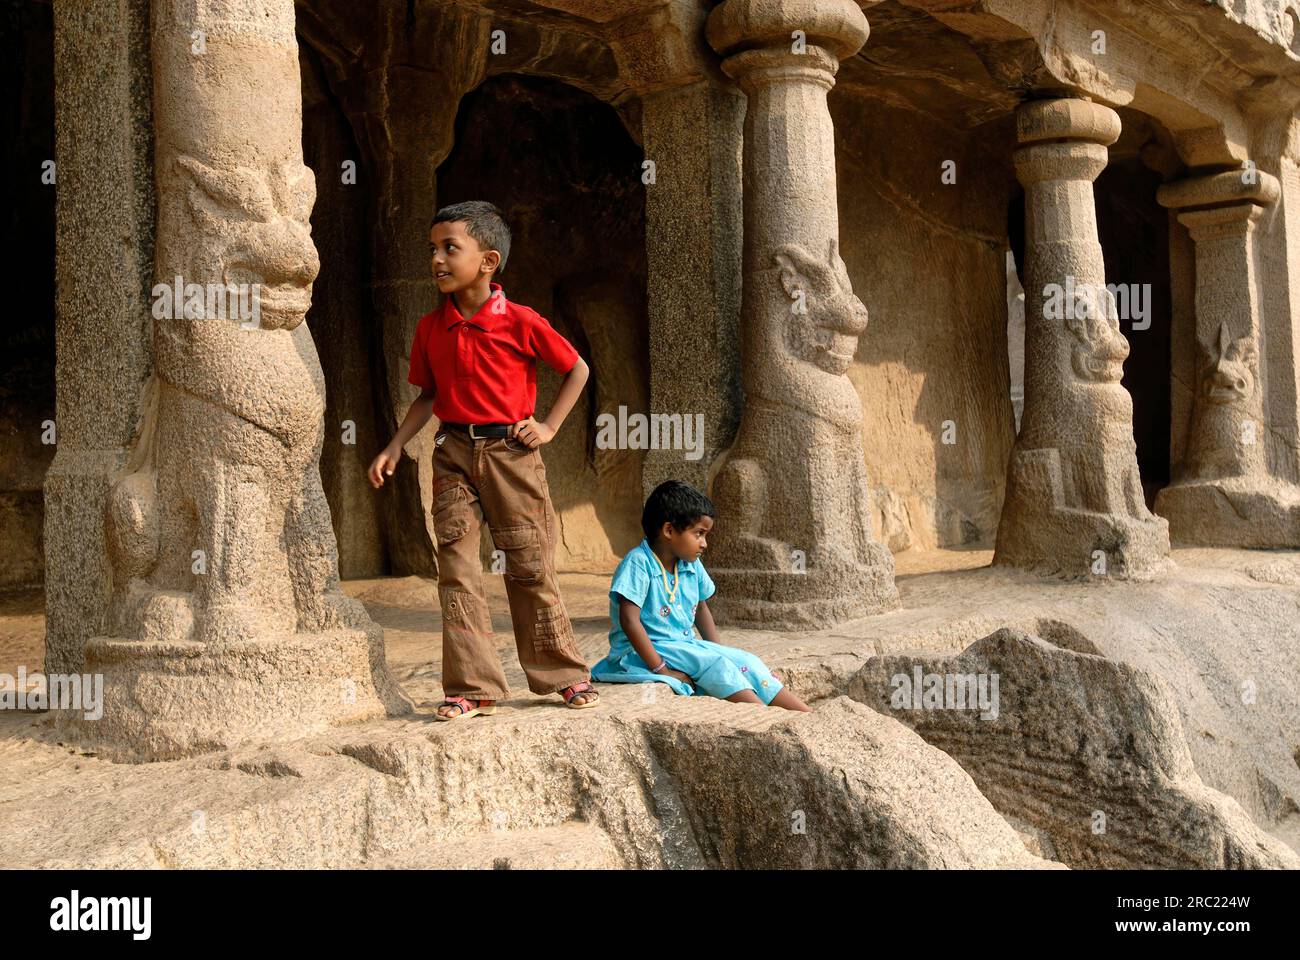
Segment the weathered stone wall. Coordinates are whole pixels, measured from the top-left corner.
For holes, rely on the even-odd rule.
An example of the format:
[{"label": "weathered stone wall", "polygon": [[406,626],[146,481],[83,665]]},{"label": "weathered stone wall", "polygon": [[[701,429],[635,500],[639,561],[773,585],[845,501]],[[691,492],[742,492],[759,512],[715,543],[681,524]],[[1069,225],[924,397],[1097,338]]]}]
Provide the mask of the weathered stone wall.
[{"label": "weathered stone wall", "polygon": [[[1014,437],[1007,354],[1006,221],[1013,179],[1008,162],[1007,122],[993,121],[970,132],[955,130],[941,120],[872,99],[864,91],[848,88],[830,101],[839,140],[837,155],[844,258],[872,318],[849,372],[862,399],[866,465],[876,493],[874,506],[882,538],[893,551],[916,547],[988,545],[997,528],[1005,480],[1005,465]],[[956,184],[941,182],[945,160],[956,162]]]},{"label": "weathered stone wall", "polygon": [[1280,45],[1300,54],[1300,8],[1296,7],[1294,0],[1210,0],[1221,8],[1230,20],[1239,21],[1251,27],[1268,42]]},{"label": "weathered stone wall", "polygon": [[[361,328],[368,338],[363,379],[346,372],[344,353],[324,362],[330,408],[323,476],[341,552],[340,564],[354,576],[365,571],[428,575],[436,573],[429,514],[431,430],[409,442],[395,475],[380,494],[370,490],[356,464],[368,461],[392,435],[418,391],[406,383],[408,351],[418,319],[433,306],[434,292],[427,256],[427,230],[436,199],[435,168],[451,149],[456,108],[461,96],[480,81],[489,21],[469,8],[450,3],[424,5],[418,13],[402,4],[359,5],[338,0],[297,0],[296,25],[303,62],[312,68],[304,79],[305,158],[338,205],[349,226],[325,227],[321,269],[335,293],[328,308],[355,361]],[[359,424],[356,450],[343,450],[339,416]],[[363,533],[361,527],[372,509],[377,513],[377,531]],[[344,163],[352,165],[353,182],[343,183]],[[361,225],[357,236],[347,232],[353,222]],[[373,417],[373,434],[368,434],[367,417]],[[351,509],[356,523],[342,515]]]}]

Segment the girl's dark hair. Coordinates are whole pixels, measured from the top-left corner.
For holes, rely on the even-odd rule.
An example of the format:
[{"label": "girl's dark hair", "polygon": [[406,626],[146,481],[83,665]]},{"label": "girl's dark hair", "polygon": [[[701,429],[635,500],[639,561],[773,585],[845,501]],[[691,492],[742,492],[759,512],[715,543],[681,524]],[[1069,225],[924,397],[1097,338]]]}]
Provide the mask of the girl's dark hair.
[{"label": "girl's dark hair", "polygon": [[500,209],[487,201],[468,201],[443,207],[437,211],[430,226],[443,222],[466,222],[466,234],[477,241],[482,250],[496,250],[500,255],[500,262],[493,276],[502,275],[510,251],[511,241],[511,232]]},{"label": "girl's dark hair", "polygon": [[642,516],[641,524],[648,542],[653,545],[665,522],[670,523],[676,530],[685,531],[703,516],[716,518],[715,508],[712,502],[705,494],[686,483],[675,480],[667,480],[657,486],[647,499]]}]

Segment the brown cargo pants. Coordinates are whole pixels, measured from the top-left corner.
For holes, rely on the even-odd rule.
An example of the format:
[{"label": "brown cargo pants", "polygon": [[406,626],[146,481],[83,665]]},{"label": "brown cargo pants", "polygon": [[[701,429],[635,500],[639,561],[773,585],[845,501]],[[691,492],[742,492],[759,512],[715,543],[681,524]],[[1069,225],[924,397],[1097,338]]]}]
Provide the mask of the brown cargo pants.
[{"label": "brown cargo pants", "polygon": [[444,428],[436,434],[433,458],[433,517],[436,537],[443,633],[443,686],[445,695],[494,700],[506,699],[510,690],[494,646],[490,613],[483,588],[479,530],[485,518],[495,547],[504,555],[503,570],[519,659],[533,694],[548,694],[590,678],[587,666],[575,644],[571,622],[560,597],[554,565],[554,545],[557,526],[541,452],[514,438],[472,439],[462,431]]}]

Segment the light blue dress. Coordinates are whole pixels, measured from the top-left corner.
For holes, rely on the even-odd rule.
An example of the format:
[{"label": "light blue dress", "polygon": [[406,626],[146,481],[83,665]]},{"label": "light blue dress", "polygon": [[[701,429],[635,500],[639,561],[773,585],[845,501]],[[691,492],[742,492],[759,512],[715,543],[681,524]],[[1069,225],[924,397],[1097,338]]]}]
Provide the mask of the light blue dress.
[{"label": "light blue dress", "polygon": [[[722,699],[744,689],[751,689],[767,705],[783,687],[758,657],[740,649],[706,641],[695,633],[694,620],[698,603],[712,597],[716,587],[700,561],[677,561],[678,589],[674,601],[670,603],[662,569],[646,539],[623,558],[613,576],[610,592],[610,653],[590,669],[592,678],[604,682],[658,682],[667,684],[679,695],[698,693]],[[655,649],[671,668],[686,674],[694,680],[695,688],[673,677],[653,673],[632,646],[619,621],[619,595],[640,607],[640,621]],[[668,587],[672,585],[672,572],[668,571]]]}]

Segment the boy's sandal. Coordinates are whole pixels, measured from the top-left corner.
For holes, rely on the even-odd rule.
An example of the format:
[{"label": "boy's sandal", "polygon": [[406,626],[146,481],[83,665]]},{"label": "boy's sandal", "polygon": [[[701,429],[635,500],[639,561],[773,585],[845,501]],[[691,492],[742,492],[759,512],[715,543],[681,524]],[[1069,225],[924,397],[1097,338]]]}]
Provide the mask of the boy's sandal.
[{"label": "boy's sandal", "polygon": [[[563,688],[560,692],[567,706],[572,709],[583,709],[597,706],[599,702],[599,694],[589,681],[583,681],[578,684]],[[578,704],[573,702],[579,695],[588,697],[584,703]]]},{"label": "boy's sandal", "polygon": [[[484,700],[472,700],[465,697],[453,696],[448,697],[438,704],[438,708],[453,706],[459,709],[460,713],[448,715],[435,712],[434,717],[440,721],[446,721],[462,719],[478,715],[490,715],[496,712],[495,703],[483,706]],[[473,708],[468,707],[470,703],[476,704]]]}]

